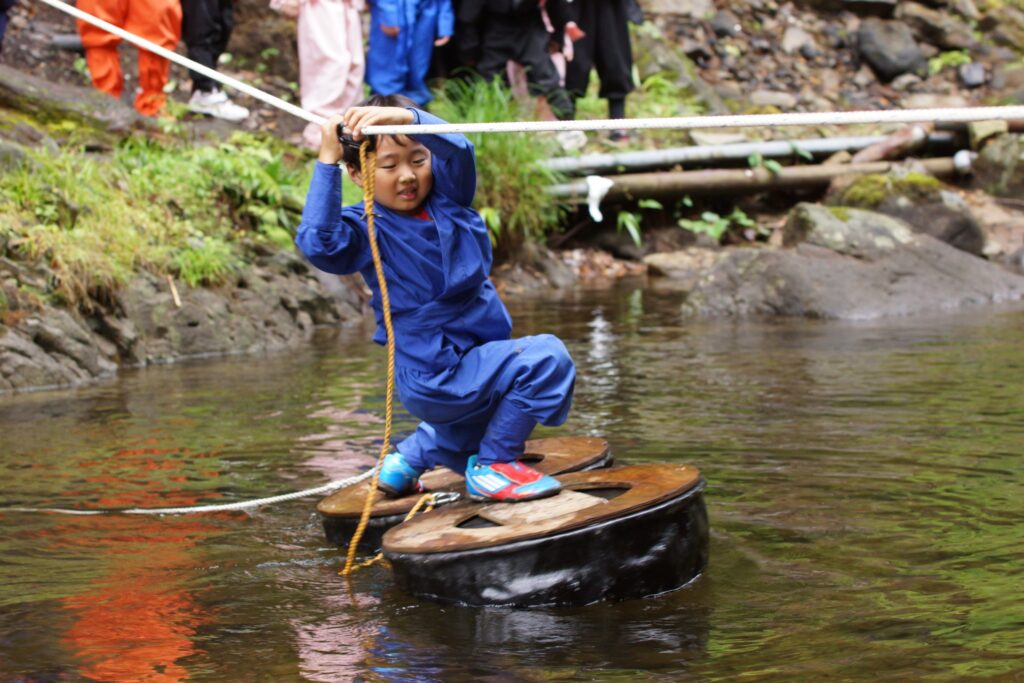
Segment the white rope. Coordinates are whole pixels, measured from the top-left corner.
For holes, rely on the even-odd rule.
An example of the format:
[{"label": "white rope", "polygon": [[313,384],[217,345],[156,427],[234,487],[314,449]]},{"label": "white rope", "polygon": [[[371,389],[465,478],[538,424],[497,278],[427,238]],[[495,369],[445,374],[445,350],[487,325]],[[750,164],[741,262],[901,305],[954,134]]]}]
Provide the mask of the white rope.
[{"label": "white rope", "polygon": [[244,510],[287,501],[314,495],[323,495],[356,484],[369,478],[375,470],[371,469],[358,475],[340,480],[336,480],[322,486],[285,494],[248,501],[187,507],[147,508],[112,509],[100,510],[53,508],[38,508],[22,507],[0,508],[0,513],[11,512],[49,513],[84,516],[112,514],[141,515],[169,515],[203,513]]},{"label": "white rope", "polygon": [[321,125],[327,121],[324,117],[314,114],[236,79],[222,74],[165,48],[92,15],[82,11],[59,0],[38,0],[56,9],[71,15],[80,20],[109,32],[143,49],[150,51],[175,63],[204,75],[222,84],[233,88],[263,102],[309,122]]},{"label": "white rope", "polygon": [[[623,129],[700,129],[829,125],[942,122],[965,122],[1024,119],[1024,106],[999,106],[995,107],[978,107],[837,112],[818,112],[745,115],[698,116],[666,118],[617,119],[609,120],[470,123],[404,126],[367,126],[363,132],[369,135],[527,132],[592,131]],[[307,111],[245,83],[197,63],[105,21],[58,0],[38,0],[48,5],[118,36],[131,43],[306,121],[321,125],[326,122],[325,118]]]},{"label": "white rope", "polygon": [[441,124],[389,126],[368,126],[362,130],[367,135],[478,133],[542,132],[581,130],[590,131],[625,129],[698,129],[795,126],[940,122],[967,122],[1024,119],[1024,106],[1008,106],[833,112],[812,112],[748,115],[732,115],[573,121],[547,121]]}]

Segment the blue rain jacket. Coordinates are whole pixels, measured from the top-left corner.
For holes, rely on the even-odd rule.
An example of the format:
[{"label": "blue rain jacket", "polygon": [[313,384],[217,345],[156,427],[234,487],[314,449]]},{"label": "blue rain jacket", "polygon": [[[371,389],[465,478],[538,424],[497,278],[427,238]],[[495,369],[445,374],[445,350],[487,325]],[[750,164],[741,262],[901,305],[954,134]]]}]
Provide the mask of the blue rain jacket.
[{"label": "blue rain jacket", "polygon": [[[425,422],[397,448],[415,468],[444,465],[461,472],[469,455],[479,452],[483,461],[508,461],[521,454],[522,444],[536,422],[554,426],[563,423],[571,406],[575,375],[574,364],[561,341],[549,334],[511,340],[511,318],[489,279],[492,257],[489,233],[480,215],[471,207],[477,186],[474,146],[462,135],[413,135],[432,152],[433,187],[423,207],[430,220],[402,215],[377,204],[375,226],[389,292],[396,349],[396,389],[405,408]],[[342,208],[340,168],[317,162],[296,241],[311,263],[325,272],[340,274],[360,272],[372,292],[377,324],[374,342],[387,343],[378,282],[372,261],[363,203]],[[415,124],[445,123],[428,113],[413,109]]]},{"label": "blue rain jacket", "polygon": [[[366,68],[366,79],[375,95],[404,94],[422,106],[427,104],[433,97],[424,82],[430,66],[434,39],[453,35],[455,20],[451,0],[374,0],[371,10],[371,23]],[[381,29],[381,25],[396,26],[400,29],[398,36],[388,37]]]}]

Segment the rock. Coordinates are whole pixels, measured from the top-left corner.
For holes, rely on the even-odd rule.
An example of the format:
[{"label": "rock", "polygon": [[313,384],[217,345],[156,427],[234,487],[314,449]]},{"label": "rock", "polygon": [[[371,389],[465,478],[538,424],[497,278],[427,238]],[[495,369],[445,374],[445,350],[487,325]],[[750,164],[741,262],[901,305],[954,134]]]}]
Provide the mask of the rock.
[{"label": "rock", "polygon": [[960,65],[957,70],[958,79],[964,87],[971,89],[980,87],[986,83],[987,79],[987,74],[984,65],[975,62],[968,64]]},{"label": "rock", "polygon": [[944,50],[967,49],[975,43],[970,26],[945,13],[914,2],[901,2],[896,11],[896,18],[906,23],[924,40]]},{"label": "rock", "polygon": [[1003,257],[1007,258],[1024,247],[1024,204],[1017,206],[1006,206],[999,199],[982,192],[972,192],[967,194],[966,198],[972,212],[985,233],[985,246],[983,252],[986,257],[993,258]]},{"label": "rock", "polygon": [[734,13],[729,10],[719,10],[712,18],[710,22],[711,27],[717,37],[721,38],[738,35],[742,32],[742,27],[739,20]]},{"label": "rock", "polygon": [[850,12],[865,15],[880,17],[892,17],[898,4],[898,0],[840,0],[842,8]]},{"label": "rock", "polygon": [[794,209],[785,228],[786,250],[744,248],[727,250],[694,285],[682,307],[684,314],[702,316],[781,315],[839,319],[867,319],[939,311],[1024,298],[1024,277],[1012,274],[984,260],[955,249],[928,236],[915,234],[901,221],[871,212],[855,209],[831,209],[804,203]]},{"label": "rock", "polygon": [[900,74],[911,72],[924,74],[926,67],[925,61],[910,29],[907,25],[897,21],[888,21],[870,18],[861,23],[858,33],[858,50],[861,56],[872,68],[881,80],[888,82]]},{"label": "rock", "polygon": [[948,7],[962,16],[972,21],[976,21],[982,16],[973,0],[947,0],[946,5]]},{"label": "rock", "polygon": [[19,167],[26,159],[25,153],[21,146],[0,139],[0,170],[5,171],[11,171]]},{"label": "rock", "polygon": [[954,247],[978,256],[982,255],[985,245],[985,235],[966,204],[959,196],[945,189],[940,181],[930,176],[914,173],[894,173],[887,175],[869,175],[860,177],[841,192],[830,204],[868,209],[903,221],[918,233],[929,235]]},{"label": "rock", "polygon": [[957,108],[969,106],[967,100],[961,96],[956,94],[946,95],[927,93],[915,93],[903,99],[902,103],[903,108],[910,109],[947,108]]},{"label": "rock", "polygon": [[788,26],[783,35],[781,45],[783,51],[787,54],[793,54],[799,52],[804,47],[809,45],[813,46],[813,39],[809,33],[797,26]]},{"label": "rock", "polygon": [[852,80],[854,84],[860,88],[865,88],[876,81],[875,76],[873,71],[867,66],[863,66],[857,71]]},{"label": "rock", "polygon": [[708,109],[709,113],[725,113],[729,110],[711,85],[702,79],[692,61],[685,56],[679,49],[664,38],[663,32],[645,31],[636,31],[636,38],[634,49],[636,68],[642,81],[652,75],[668,73],[674,74],[678,85],[696,95]]},{"label": "rock", "polygon": [[670,252],[649,254],[643,258],[643,262],[647,265],[649,274],[657,276],[664,276],[677,281],[680,290],[689,290],[696,286],[703,274],[710,270],[724,253],[719,250],[696,247],[691,247],[684,249]]},{"label": "rock", "polygon": [[[189,357],[283,349],[308,341],[317,325],[333,325],[362,318],[365,308],[360,285],[343,285],[338,278],[314,271],[294,253],[284,252],[268,256],[266,266],[252,266],[239,276],[235,286],[191,289],[178,282],[183,306],[175,307],[165,280],[144,272],[127,287],[116,293],[117,299],[110,307],[94,302],[92,314],[85,316],[43,305],[9,330],[0,326],[0,370],[0,391],[46,386],[72,386],[113,374],[119,364],[137,365],[170,362]],[[0,275],[11,272],[18,283],[37,275],[9,259],[0,259]]]},{"label": "rock", "polygon": [[1005,120],[998,120],[996,121],[981,121],[969,122],[967,125],[968,135],[971,149],[976,150],[980,148],[982,143],[990,138],[1000,135],[1005,134],[1009,132],[1009,122]]},{"label": "rock", "polygon": [[1024,11],[1007,4],[1001,6],[997,6],[990,10],[984,15],[979,23],[979,28],[986,33],[991,40],[997,44],[1017,50],[1024,44]]},{"label": "rock", "polygon": [[38,120],[48,122],[64,122],[69,131],[73,131],[76,126],[84,128],[94,137],[109,144],[123,134],[135,129],[156,127],[153,123],[146,121],[129,106],[93,88],[87,88],[46,81],[0,64],[0,106],[29,113]]},{"label": "rock", "polygon": [[773,106],[783,110],[794,108],[797,104],[797,98],[787,92],[777,91],[772,91],[759,89],[751,93],[749,98],[751,103],[756,106]]},{"label": "rock", "polygon": [[715,7],[712,0],[647,0],[644,4],[644,11],[655,14],[669,14],[701,19],[705,17],[713,11]]},{"label": "rock", "polygon": [[1002,197],[1017,198],[1024,196],[1024,136],[1007,134],[994,137],[981,150],[973,165],[973,174],[974,184],[991,194]]},{"label": "rock", "polygon": [[894,78],[890,85],[896,92],[901,92],[909,90],[923,82],[923,79],[915,74],[910,73],[906,73]]}]

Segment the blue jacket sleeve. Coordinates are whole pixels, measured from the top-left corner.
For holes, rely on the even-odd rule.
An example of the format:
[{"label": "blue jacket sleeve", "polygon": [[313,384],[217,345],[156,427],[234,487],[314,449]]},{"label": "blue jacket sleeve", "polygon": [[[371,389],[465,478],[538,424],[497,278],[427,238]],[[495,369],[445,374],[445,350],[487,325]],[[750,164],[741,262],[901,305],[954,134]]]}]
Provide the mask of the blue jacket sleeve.
[{"label": "blue jacket sleeve", "polygon": [[455,17],[451,0],[440,0],[439,7],[437,30],[437,38],[451,37],[454,33],[455,23]]},{"label": "blue jacket sleeve", "polygon": [[[466,137],[460,134],[418,135],[413,134],[412,138],[425,145],[431,152],[434,158],[433,163],[434,189],[461,205],[470,208],[475,194],[477,177],[474,146]],[[410,108],[414,117],[413,124],[446,124],[444,120],[418,109]]]},{"label": "blue jacket sleeve", "polygon": [[373,0],[372,5],[372,19],[381,25],[403,27],[401,0]]},{"label": "blue jacket sleeve", "polygon": [[326,272],[336,274],[348,274],[356,272],[369,265],[372,259],[366,237],[356,221],[346,219],[342,212],[341,183],[341,171],[338,166],[325,164],[317,161],[295,241],[298,247],[314,266]]}]

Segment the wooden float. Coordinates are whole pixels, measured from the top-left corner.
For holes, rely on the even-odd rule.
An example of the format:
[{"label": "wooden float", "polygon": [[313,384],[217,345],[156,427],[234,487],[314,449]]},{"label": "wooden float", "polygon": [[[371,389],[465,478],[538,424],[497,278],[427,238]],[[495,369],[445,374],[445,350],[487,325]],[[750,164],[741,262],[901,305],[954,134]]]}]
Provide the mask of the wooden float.
[{"label": "wooden float", "polygon": [[[613,458],[608,443],[604,439],[589,437],[556,437],[527,441],[523,460],[540,471],[552,475],[605,467],[611,464]],[[358,524],[370,485],[368,481],[337,492],[323,499],[317,506],[328,542],[346,547]],[[402,522],[422,494],[416,494],[396,499],[388,498],[378,491],[368,525],[359,546],[361,550],[374,551],[380,548],[383,534],[392,527]],[[446,468],[439,468],[424,474],[420,479],[424,486],[430,492],[455,492],[465,497],[464,480],[462,476]]]},{"label": "wooden float", "polygon": [[516,504],[460,502],[426,513],[389,530],[383,537],[383,552],[391,563],[397,585],[416,596],[445,603],[518,606],[585,604],[602,600],[618,600],[651,595],[679,588],[697,577],[706,566],[708,554],[708,523],[703,497],[704,481],[698,470],[690,466],[638,465],[558,475],[564,490],[550,498]]}]

